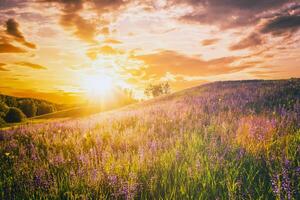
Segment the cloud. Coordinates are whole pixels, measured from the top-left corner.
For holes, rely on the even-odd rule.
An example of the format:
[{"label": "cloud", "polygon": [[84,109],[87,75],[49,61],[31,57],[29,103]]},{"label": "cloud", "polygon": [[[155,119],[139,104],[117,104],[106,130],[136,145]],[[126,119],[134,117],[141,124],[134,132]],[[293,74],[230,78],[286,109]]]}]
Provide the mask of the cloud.
[{"label": "cloud", "polygon": [[220,40],[217,38],[211,38],[213,39],[208,39],[204,40],[201,42],[202,46],[209,46],[214,44],[218,42]]},{"label": "cloud", "polygon": [[12,35],[16,37],[24,39],[22,38],[24,38],[22,34],[18,29],[18,25],[19,26],[17,22],[13,19],[8,19],[6,23],[6,32],[10,35]]},{"label": "cloud", "polygon": [[1,0],[0,3],[0,10],[6,10],[20,7],[24,6],[27,2],[28,4],[28,0]]},{"label": "cloud", "polygon": [[23,53],[27,52],[27,51],[23,49],[12,45],[8,43],[0,43],[0,53]]},{"label": "cloud", "polygon": [[244,38],[240,41],[237,43],[232,45],[229,49],[233,51],[236,50],[247,49],[245,48],[253,47],[264,44],[265,42],[264,40],[259,33],[251,33],[251,34]]},{"label": "cloud", "polygon": [[95,43],[96,28],[94,23],[90,20],[88,20],[84,18],[80,15],[80,13],[84,7],[84,1],[82,0],[43,0],[39,2],[46,3],[50,3],[49,5],[59,6],[60,10],[61,10],[60,23],[66,30],[71,31],[76,36],[82,40],[89,43]]},{"label": "cloud", "polygon": [[21,43],[27,47],[34,49],[36,48],[36,45],[32,43],[26,41],[25,37],[23,35],[19,29],[19,25],[15,20],[11,18],[6,21],[6,33],[9,35],[13,36],[17,41]]},{"label": "cloud", "polygon": [[122,44],[122,42],[118,40],[107,38],[109,39],[105,39],[104,42],[104,43],[109,44]]},{"label": "cloud", "polygon": [[7,64],[3,63],[0,63],[0,71],[10,71],[2,66],[4,66]]},{"label": "cloud", "polygon": [[103,28],[98,32],[104,35],[109,35],[110,31],[108,27],[105,27]]},{"label": "cloud", "polygon": [[123,53],[122,51],[115,49],[112,47],[108,45],[105,45],[99,48],[98,47],[94,48],[90,48],[87,52],[87,56],[93,60],[95,60],[99,54],[104,55],[114,55]]},{"label": "cloud", "polygon": [[[102,21],[102,15],[109,12],[117,12],[122,6],[127,4],[129,1],[119,0],[43,0],[39,2],[54,4],[58,5],[62,13],[60,17],[60,24],[68,30],[72,31],[75,36],[86,42],[95,44],[96,42],[95,38],[97,34],[97,21],[98,23],[100,18]],[[97,15],[97,17],[89,18],[85,18],[80,14],[84,12],[85,5],[89,7],[90,11]],[[98,32],[104,34],[110,34],[107,26]]]},{"label": "cloud", "polygon": [[300,13],[297,15],[290,15],[277,17],[267,22],[261,30],[261,33],[271,33],[276,35],[280,35],[287,32],[293,32],[297,31],[300,27]]},{"label": "cloud", "polygon": [[300,26],[300,4],[294,4],[288,8],[282,9],[265,19],[264,22],[256,26],[255,30],[247,36],[237,43],[230,46],[230,50],[237,50],[255,47],[255,46],[262,45],[266,43],[265,35],[270,34],[274,36],[284,36],[288,38],[299,30]]},{"label": "cloud", "polygon": [[246,26],[254,24],[260,19],[261,14],[272,10],[280,7],[290,1],[288,0],[208,0],[173,0],[171,5],[184,5],[188,6],[192,8],[192,12],[191,12],[179,18],[185,21],[195,23],[215,25],[221,28],[230,28]]},{"label": "cloud", "polygon": [[47,68],[38,64],[27,62],[16,62],[18,63],[14,63],[20,66],[23,66],[28,67],[34,69],[43,70],[47,69]]},{"label": "cloud", "polygon": [[[28,51],[26,50],[21,47],[18,47],[21,45],[22,45],[29,48],[34,49],[36,48],[36,45],[27,41],[26,40],[22,33],[19,29],[19,24],[13,19],[8,19],[5,23],[5,31],[1,31],[0,34],[0,53],[24,53]],[[16,46],[10,43],[15,42],[16,42],[20,45],[19,46]]]},{"label": "cloud", "polygon": [[184,55],[174,51],[161,51],[161,52],[150,54],[134,56],[131,56],[131,59],[142,61],[144,63],[144,67],[140,69],[149,77],[153,76],[160,77],[164,76],[168,72],[172,74],[177,74],[189,76],[208,76],[224,74],[232,73],[240,71],[244,69],[248,68],[248,66],[244,67],[235,67],[231,66],[239,57],[225,57],[206,61],[201,59],[197,57]]},{"label": "cloud", "polygon": [[94,23],[90,21],[85,19],[78,14],[76,13],[69,13],[62,15],[60,20],[60,24],[68,30],[72,30],[74,35],[75,35],[80,39],[88,43],[95,43],[96,29],[96,27]]}]

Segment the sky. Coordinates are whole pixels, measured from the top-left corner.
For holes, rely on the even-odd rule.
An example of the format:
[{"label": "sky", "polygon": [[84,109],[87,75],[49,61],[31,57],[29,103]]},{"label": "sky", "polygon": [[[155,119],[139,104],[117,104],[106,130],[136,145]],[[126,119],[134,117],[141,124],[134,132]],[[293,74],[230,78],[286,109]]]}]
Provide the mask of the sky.
[{"label": "sky", "polygon": [[143,98],[143,89],[150,84],[168,81],[174,91],[214,81],[254,79],[285,79],[293,77],[300,77],[300,0],[138,0],[0,0],[0,93],[18,96],[34,97],[62,103],[72,103],[81,101],[91,85],[104,84],[113,84],[118,87],[132,90],[136,98]]}]

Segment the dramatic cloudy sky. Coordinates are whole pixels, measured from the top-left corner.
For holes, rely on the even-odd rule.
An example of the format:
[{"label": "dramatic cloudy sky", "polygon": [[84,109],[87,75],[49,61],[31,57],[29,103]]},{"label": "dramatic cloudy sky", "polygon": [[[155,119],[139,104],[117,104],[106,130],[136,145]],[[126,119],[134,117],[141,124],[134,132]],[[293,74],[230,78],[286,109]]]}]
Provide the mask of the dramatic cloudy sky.
[{"label": "dramatic cloudy sky", "polygon": [[0,0],[0,89],[1,93],[24,96],[32,96],[56,101],[67,100],[71,101],[85,90],[84,81],[91,78],[104,77],[109,77],[120,87],[132,89],[136,95],[141,97],[143,89],[146,84],[169,80],[174,91],[208,82],[219,80],[254,79],[277,79],[295,77],[300,77],[300,1],[296,0],[139,0]]}]

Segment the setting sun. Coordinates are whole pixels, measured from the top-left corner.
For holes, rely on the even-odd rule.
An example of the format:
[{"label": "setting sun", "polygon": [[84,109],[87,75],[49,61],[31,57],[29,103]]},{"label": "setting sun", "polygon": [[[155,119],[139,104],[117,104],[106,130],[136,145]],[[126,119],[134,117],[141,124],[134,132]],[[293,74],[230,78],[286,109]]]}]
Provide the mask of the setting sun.
[{"label": "setting sun", "polygon": [[82,86],[83,88],[86,92],[88,98],[92,101],[102,100],[112,95],[114,88],[114,84],[112,78],[106,75],[102,75],[98,76],[90,76],[85,79]]}]

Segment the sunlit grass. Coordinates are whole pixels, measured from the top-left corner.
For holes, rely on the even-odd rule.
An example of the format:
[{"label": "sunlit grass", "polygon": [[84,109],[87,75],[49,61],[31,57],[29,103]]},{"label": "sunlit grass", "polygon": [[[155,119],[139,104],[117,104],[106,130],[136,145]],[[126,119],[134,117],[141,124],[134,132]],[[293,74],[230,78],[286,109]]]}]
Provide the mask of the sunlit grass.
[{"label": "sunlit grass", "polygon": [[[59,199],[198,199],[299,199],[300,158],[299,99],[290,107],[284,107],[282,102],[276,103],[279,98],[274,98],[274,104],[266,105],[269,95],[274,95],[282,83],[264,85],[253,83],[240,86],[225,84],[209,85],[202,88],[185,91],[185,95],[172,96],[134,106],[121,110],[84,119],[28,125],[11,130],[0,132],[0,199],[34,199],[38,198]],[[293,88],[295,83],[284,85],[287,92]],[[260,112],[252,111],[259,106]]]}]

